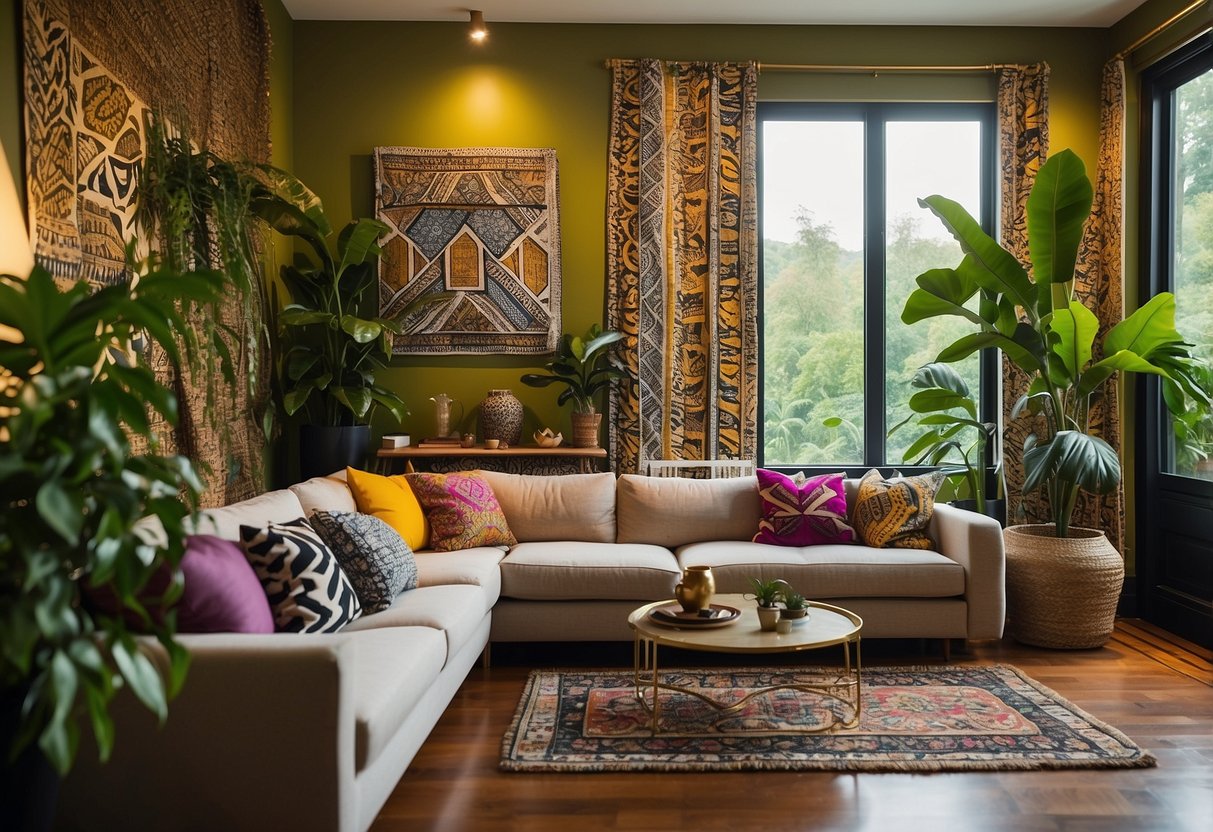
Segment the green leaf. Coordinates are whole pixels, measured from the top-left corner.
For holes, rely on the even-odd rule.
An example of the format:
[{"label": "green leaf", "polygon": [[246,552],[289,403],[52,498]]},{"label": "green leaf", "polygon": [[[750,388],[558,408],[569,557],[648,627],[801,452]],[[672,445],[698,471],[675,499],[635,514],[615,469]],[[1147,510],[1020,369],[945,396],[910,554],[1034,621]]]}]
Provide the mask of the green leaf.
[{"label": "green leaf", "polygon": [[378,238],[389,231],[389,227],[380,221],[368,218],[359,218],[346,226],[339,235],[337,250],[339,262],[335,273],[338,279],[348,267],[361,264],[381,253],[377,243]]},{"label": "green leaf", "polygon": [[962,397],[970,397],[970,390],[966,382],[951,365],[943,363],[932,363],[920,367],[915,373],[911,380],[911,386],[919,389],[940,388],[950,391]]},{"label": "green leaf", "polygon": [[78,491],[66,491],[57,480],[48,480],[39,487],[34,501],[39,515],[48,526],[70,544],[76,544],[83,529],[85,519],[82,493]]},{"label": "green leaf", "polygon": [[1040,371],[1040,363],[1035,355],[1014,339],[995,332],[979,332],[963,336],[940,352],[935,361],[949,363],[959,361],[982,349],[992,347],[1000,349],[1021,368],[1031,373]]},{"label": "green leaf", "polygon": [[340,320],[341,328],[358,343],[367,343],[379,337],[382,331],[382,326],[376,322],[360,318],[353,315],[347,314],[342,316]]},{"label": "green leaf", "polygon": [[1164,292],[1156,295],[1132,314],[1110,329],[1103,342],[1105,356],[1125,350],[1144,357],[1163,347],[1183,340],[1175,328],[1175,298],[1170,292]]},{"label": "green leaf", "polygon": [[1039,285],[1066,283],[1073,279],[1074,266],[1085,222],[1090,213],[1093,191],[1082,160],[1068,148],[1052,156],[1040,167],[1027,201],[1026,212],[1029,247],[1035,279]]},{"label": "green leaf", "polygon": [[1100,438],[1073,430],[1067,430],[1056,433],[1051,441],[1026,448],[1024,453],[1025,493],[1055,482],[1073,483],[1084,490],[1096,494],[1106,494],[1114,490],[1120,480],[1120,463],[1115,450]]},{"label": "green leaf", "polygon": [[285,308],[279,312],[279,321],[283,324],[290,326],[303,326],[317,324],[329,324],[336,317],[332,312],[309,310],[302,307],[293,305]]},{"label": "green leaf", "polygon": [[965,318],[981,327],[985,323],[981,316],[964,306],[978,290],[978,286],[971,276],[952,269],[933,269],[919,275],[915,280],[920,288],[911,292],[903,309],[901,318],[904,323],[910,324],[932,317],[951,315]]},{"label": "green leaf", "polygon": [[1118,371],[1159,375],[1165,377],[1169,375],[1166,370],[1127,350],[1123,350],[1104,358],[1089,367],[1081,376],[1077,384],[1080,394],[1086,395],[1092,392]]},{"label": "green leaf", "polygon": [[125,632],[120,632],[111,643],[111,652],[117,667],[137,698],[163,722],[167,715],[167,707],[163,682],[154,665],[139,649],[133,638]]},{"label": "green leaf", "polygon": [[1079,301],[1071,301],[1068,307],[1055,309],[1048,325],[1049,331],[1058,338],[1053,351],[1062,361],[1070,379],[1077,378],[1091,359],[1094,340],[1099,328],[1098,318]]},{"label": "green leaf", "polygon": [[315,388],[311,386],[296,388],[286,392],[283,397],[283,405],[284,409],[288,415],[293,415],[303,407],[311,393]]},{"label": "green leaf", "polygon": [[948,410],[958,407],[964,408],[971,415],[975,415],[975,407],[971,398],[959,395],[952,391],[941,388],[931,388],[917,392],[910,397],[909,404],[910,408],[916,413],[929,413]]}]

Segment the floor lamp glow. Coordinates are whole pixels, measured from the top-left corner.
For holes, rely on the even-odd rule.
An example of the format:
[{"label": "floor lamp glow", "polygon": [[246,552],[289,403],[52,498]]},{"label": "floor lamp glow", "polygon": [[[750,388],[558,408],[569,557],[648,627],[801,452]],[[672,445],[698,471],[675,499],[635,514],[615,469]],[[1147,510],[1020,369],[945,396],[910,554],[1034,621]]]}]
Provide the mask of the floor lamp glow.
[{"label": "floor lamp glow", "polygon": [[20,277],[27,277],[32,270],[34,261],[28,233],[12,175],[7,164],[2,142],[0,145],[0,274],[9,274]]}]

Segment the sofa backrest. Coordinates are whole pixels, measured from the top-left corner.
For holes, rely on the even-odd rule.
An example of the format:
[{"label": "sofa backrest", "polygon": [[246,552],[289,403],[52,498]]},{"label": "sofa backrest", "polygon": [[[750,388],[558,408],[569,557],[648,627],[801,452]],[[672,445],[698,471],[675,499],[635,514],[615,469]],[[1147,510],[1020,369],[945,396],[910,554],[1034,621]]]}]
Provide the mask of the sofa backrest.
[{"label": "sofa backrest", "polygon": [[519,542],[568,540],[607,543],[616,542],[615,476],[609,473],[559,475],[561,476],[520,475],[485,470],[480,472],[493,489],[511,531]]},{"label": "sofa backrest", "polygon": [[240,541],[240,525],[263,526],[271,522],[287,522],[304,516],[304,510],[299,500],[291,490],[284,489],[265,493],[225,507],[205,510],[192,524],[191,533],[214,535],[227,540]]},{"label": "sofa backrest", "polygon": [[290,486],[289,490],[297,497],[304,511],[304,516],[310,517],[317,510],[345,512],[357,512],[358,508],[352,492],[347,484],[345,470],[328,476],[317,477]]},{"label": "sofa backrest", "polygon": [[617,539],[618,543],[648,543],[674,548],[688,543],[724,540],[751,540],[757,531],[762,510],[756,477],[709,479],[667,478],[625,474],[618,479],[616,487],[616,505]]}]

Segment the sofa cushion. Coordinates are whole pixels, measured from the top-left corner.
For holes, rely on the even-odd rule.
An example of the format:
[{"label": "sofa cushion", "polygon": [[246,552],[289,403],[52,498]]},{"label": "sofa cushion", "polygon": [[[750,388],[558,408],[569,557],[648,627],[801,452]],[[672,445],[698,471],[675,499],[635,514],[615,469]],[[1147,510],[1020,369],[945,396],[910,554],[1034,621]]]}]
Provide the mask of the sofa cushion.
[{"label": "sofa cushion", "polygon": [[197,519],[187,523],[187,532],[212,535],[238,543],[241,539],[240,530],[241,525],[263,526],[269,523],[284,523],[304,516],[304,511],[296,495],[289,490],[285,489],[265,493],[222,508],[211,509],[201,512]]},{"label": "sofa cushion", "polygon": [[289,490],[295,494],[303,509],[305,517],[310,517],[315,511],[322,510],[348,512],[358,511],[357,504],[347,482],[345,472],[339,472],[329,476],[317,477],[290,486]]},{"label": "sofa cushion", "polygon": [[934,497],[946,475],[940,470],[919,476],[884,479],[877,469],[872,469],[864,475],[859,484],[852,516],[854,525],[863,543],[869,546],[920,549],[932,549],[934,544],[926,532],[934,506]]},{"label": "sofa cushion", "polygon": [[491,486],[517,541],[544,541],[577,540],[592,542],[610,543],[616,540],[615,507],[615,476],[609,473],[538,476],[512,474],[481,470],[481,474]]},{"label": "sofa cushion", "polygon": [[387,477],[347,467],[346,474],[350,490],[355,500],[358,511],[379,517],[398,532],[414,551],[425,548],[429,543],[429,526],[420,503],[403,475]]},{"label": "sofa cushion", "polygon": [[413,553],[400,534],[378,518],[362,513],[319,510],[312,515],[309,522],[333,552],[357,593],[364,615],[386,609],[400,593],[417,586],[417,569]]},{"label": "sofa cushion", "polygon": [[453,584],[468,584],[480,587],[484,591],[487,612],[498,600],[501,590],[500,562],[505,556],[506,550],[494,547],[481,547],[453,552],[420,552],[414,554],[418,570],[418,586],[423,587]]},{"label": "sofa cushion", "polygon": [[184,633],[234,632],[239,633],[274,633],[274,621],[265,592],[240,546],[233,542],[207,535],[193,535],[186,540],[185,552],[180,566],[184,582],[182,595],[176,608],[178,631]]},{"label": "sofa cushion", "polygon": [[618,479],[616,504],[617,540],[621,543],[648,543],[672,548],[694,542],[720,540],[751,540],[758,529],[761,507],[756,477],[744,477],[701,480],[672,477],[664,478],[625,474]]},{"label": "sofa cushion", "polygon": [[628,600],[653,600],[672,597],[674,585],[678,582],[681,572],[673,555],[668,549],[648,544],[610,544],[566,541],[520,543],[501,562],[502,595],[506,597],[535,600],[623,599]]},{"label": "sofa cushion", "polygon": [[711,565],[718,593],[742,593],[750,591],[749,577],[767,580],[782,578],[810,599],[858,597],[952,597],[965,593],[965,572],[960,564],[936,552],[907,549],[879,549],[858,545],[835,544],[803,547],[782,547],[750,542],[717,542],[689,544],[676,551],[680,566]]},{"label": "sofa cushion", "polygon": [[516,541],[491,486],[477,471],[446,473],[416,473],[404,475],[425,512],[431,531],[430,547],[437,551],[449,551],[495,545],[513,545]]},{"label": "sofa cushion", "polygon": [[798,481],[774,471],[759,468],[757,475],[763,513],[754,542],[786,546],[799,546],[832,543],[852,543],[856,538],[855,530],[847,523],[847,504],[843,486],[844,474],[840,473],[815,476]]},{"label": "sofa cushion", "polygon": [[278,631],[308,633],[329,633],[337,631],[358,617],[361,608],[356,594],[331,551],[306,520],[301,517],[285,523],[272,523],[262,526],[241,526],[242,545],[265,591]]},{"label": "sofa cushion", "polygon": [[447,642],[444,663],[457,653],[469,641],[484,618],[488,608],[483,591],[477,586],[465,584],[416,588],[401,594],[388,609],[359,619],[348,626],[345,631],[354,632],[385,627],[418,626],[430,627],[443,632]]},{"label": "sofa cushion", "polygon": [[354,643],[352,675],[353,679],[355,731],[355,771],[361,771],[374,761],[397,733],[401,725],[438,676],[444,665],[446,647],[443,633],[428,627],[394,627],[357,633],[351,636]]}]

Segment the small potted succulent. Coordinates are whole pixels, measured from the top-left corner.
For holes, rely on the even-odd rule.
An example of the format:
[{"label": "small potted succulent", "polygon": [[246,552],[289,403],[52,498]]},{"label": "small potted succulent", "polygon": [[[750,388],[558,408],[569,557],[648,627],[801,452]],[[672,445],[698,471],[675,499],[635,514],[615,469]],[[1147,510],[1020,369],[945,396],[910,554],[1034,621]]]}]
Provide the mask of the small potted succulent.
[{"label": "small potted succulent", "polygon": [[761,629],[765,631],[774,631],[780,614],[779,602],[785,589],[790,589],[789,585],[781,579],[766,581],[751,577],[752,594],[757,606],[757,612]]},{"label": "small potted succulent", "polygon": [[784,607],[780,612],[779,617],[785,620],[793,620],[802,619],[808,616],[808,602],[804,595],[789,589],[781,594]]}]

